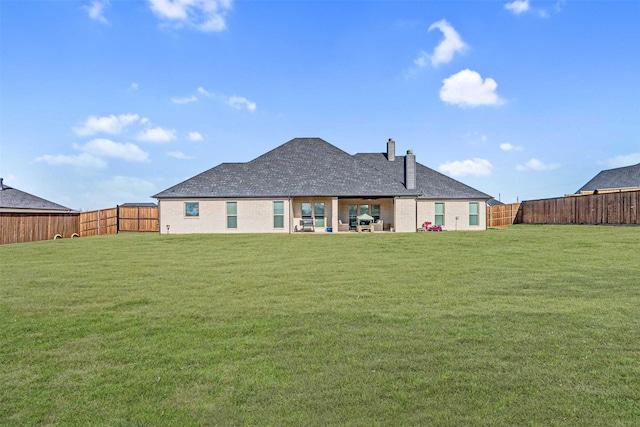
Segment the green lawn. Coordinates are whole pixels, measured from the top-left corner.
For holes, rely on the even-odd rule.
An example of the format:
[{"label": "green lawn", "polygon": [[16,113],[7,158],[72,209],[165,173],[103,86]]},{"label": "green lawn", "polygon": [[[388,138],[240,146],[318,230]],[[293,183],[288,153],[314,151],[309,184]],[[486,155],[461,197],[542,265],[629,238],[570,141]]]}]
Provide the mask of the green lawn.
[{"label": "green lawn", "polygon": [[186,235],[128,234],[0,246],[0,425],[296,425],[384,425],[537,426],[572,425],[631,426],[640,424],[640,227],[554,226],[515,226],[500,230],[409,234],[259,235]]}]

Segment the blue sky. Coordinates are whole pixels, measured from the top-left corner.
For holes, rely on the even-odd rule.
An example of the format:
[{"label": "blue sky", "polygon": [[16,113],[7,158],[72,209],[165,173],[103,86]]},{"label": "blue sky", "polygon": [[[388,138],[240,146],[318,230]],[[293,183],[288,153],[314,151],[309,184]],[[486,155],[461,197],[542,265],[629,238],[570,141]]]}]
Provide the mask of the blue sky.
[{"label": "blue sky", "polygon": [[394,138],[398,155],[412,148],[418,161],[506,202],[560,196],[575,191],[601,170],[640,163],[640,1],[331,1],[153,0],[35,1],[1,0],[0,5],[0,173],[6,184],[74,209],[89,210],[125,203],[156,201],[149,196],[221,163],[248,161],[295,137],[320,137],[349,153],[385,151],[387,138]]}]

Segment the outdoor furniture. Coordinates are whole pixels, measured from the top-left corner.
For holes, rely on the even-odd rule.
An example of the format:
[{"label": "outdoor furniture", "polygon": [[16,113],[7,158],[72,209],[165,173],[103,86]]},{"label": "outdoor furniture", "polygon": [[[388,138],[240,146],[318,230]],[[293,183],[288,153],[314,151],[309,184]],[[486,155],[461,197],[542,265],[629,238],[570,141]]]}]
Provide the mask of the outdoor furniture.
[{"label": "outdoor furniture", "polygon": [[348,224],[344,224],[340,219],[338,222],[338,231],[341,232],[348,232],[350,229],[350,225]]},{"label": "outdoor furniture", "polygon": [[367,231],[368,232],[373,232],[374,230],[372,225],[357,225],[356,227],[356,231],[359,232]]},{"label": "outdoor furniture", "polygon": [[371,232],[374,231],[373,226],[373,224],[374,218],[369,215],[367,213],[357,216],[357,220],[356,231],[360,232],[363,231],[367,231]]},{"label": "outdoor furniture", "polygon": [[313,220],[312,218],[304,218],[300,220],[300,231],[315,231]]},{"label": "outdoor furniture", "polygon": [[375,231],[383,231],[384,227],[383,222],[382,220],[377,220],[372,224],[374,232]]}]

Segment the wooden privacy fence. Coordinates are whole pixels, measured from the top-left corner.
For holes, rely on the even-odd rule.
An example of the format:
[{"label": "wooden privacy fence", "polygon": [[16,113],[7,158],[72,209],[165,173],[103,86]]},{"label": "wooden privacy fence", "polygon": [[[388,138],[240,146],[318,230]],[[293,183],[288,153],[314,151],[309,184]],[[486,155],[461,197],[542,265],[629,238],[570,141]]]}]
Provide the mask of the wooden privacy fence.
[{"label": "wooden privacy fence", "polygon": [[14,213],[4,212],[0,214],[0,244],[19,243],[53,239],[57,234],[64,238],[72,237],[74,233],[78,233],[78,223],[79,213]]},{"label": "wooden privacy fence", "polygon": [[487,228],[502,227],[511,225],[519,222],[519,218],[521,214],[520,203],[515,203],[513,204],[506,204],[491,206],[487,205]]},{"label": "wooden privacy fence", "polygon": [[158,206],[116,206],[118,207],[85,212],[45,213],[13,212],[0,212],[0,244],[19,243],[53,239],[57,235],[63,238],[94,236],[128,231],[141,232],[159,232],[158,211]]},{"label": "wooden privacy fence", "polygon": [[589,195],[574,195],[563,197],[529,201],[525,201],[519,204],[487,206],[487,227],[497,227],[520,223],[525,224],[599,224],[622,225],[640,225],[640,191],[630,191],[609,192]]},{"label": "wooden privacy fence", "polygon": [[613,225],[632,224],[640,224],[640,216],[638,212],[640,208],[640,191],[629,191],[625,192],[612,192],[589,195],[580,195],[522,202],[522,218],[521,223],[528,224],[609,224]]},{"label": "wooden privacy fence", "polygon": [[158,211],[158,206],[116,206],[118,207],[80,213],[79,225],[80,233],[80,237],[110,234],[114,234],[127,231],[138,232],[159,232]]},{"label": "wooden privacy fence", "polygon": [[94,236],[98,235],[113,234],[117,233],[118,218],[117,213],[118,207],[84,212],[80,213],[79,222],[80,237]]}]

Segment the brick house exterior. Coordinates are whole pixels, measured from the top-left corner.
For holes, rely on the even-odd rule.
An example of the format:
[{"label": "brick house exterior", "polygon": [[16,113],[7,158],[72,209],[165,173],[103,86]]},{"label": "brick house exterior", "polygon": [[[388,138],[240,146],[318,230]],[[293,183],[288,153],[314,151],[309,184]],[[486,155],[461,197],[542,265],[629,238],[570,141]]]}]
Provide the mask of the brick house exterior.
[{"label": "brick house exterior", "polygon": [[395,156],[395,142],[389,139],[386,152],[349,154],[319,138],[296,138],[247,163],[223,163],[152,196],[159,201],[160,233],[290,233],[298,231],[339,232],[359,230],[357,216],[365,214],[374,218],[372,229],[378,231],[415,232],[425,222],[441,225],[444,230],[486,230],[486,203],[490,196],[418,163],[410,149],[405,156]]}]

